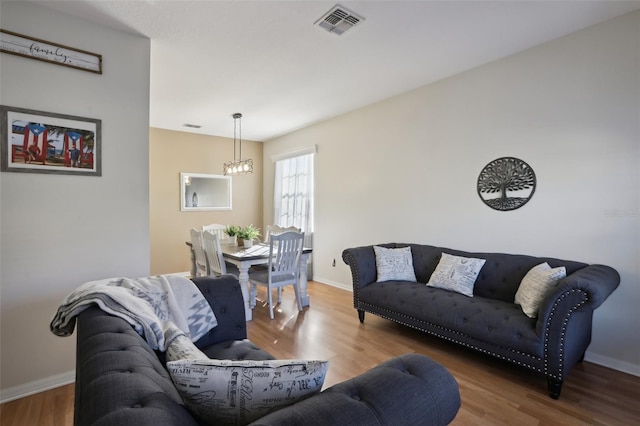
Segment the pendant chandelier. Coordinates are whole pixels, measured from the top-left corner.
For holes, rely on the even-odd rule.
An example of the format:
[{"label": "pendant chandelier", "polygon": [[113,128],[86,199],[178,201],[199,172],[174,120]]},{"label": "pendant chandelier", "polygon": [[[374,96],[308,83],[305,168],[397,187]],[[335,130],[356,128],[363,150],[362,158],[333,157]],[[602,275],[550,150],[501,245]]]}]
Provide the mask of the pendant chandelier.
[{"label": "pendant chandelier", "polygon": [[[223,170],[225,175],[236,175],[249,173],[253,173],[253,160],[251,159],[242,160],[242,146],[241,123],[242,113],[236,113],[232,115],[234,122],[234,154],[233,161],[225,162]],[[236,160],[236,152],[239,154]],[[236,145],[238,145],[238,150],[236,149]],[[236,138],[237,134],[240,138]]]}]

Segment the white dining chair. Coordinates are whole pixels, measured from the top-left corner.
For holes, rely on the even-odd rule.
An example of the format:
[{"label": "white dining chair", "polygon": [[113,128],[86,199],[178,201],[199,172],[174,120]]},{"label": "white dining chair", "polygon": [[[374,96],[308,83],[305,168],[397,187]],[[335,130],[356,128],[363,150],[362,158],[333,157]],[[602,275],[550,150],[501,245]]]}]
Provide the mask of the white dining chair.
[{"label": "white dining chair", "polygon": [[204,231],[206,232],[202,232],[202,238],[204,251],[209,267],[209,274],[220,276],[229,273],[238,276],[239,274],[239,270],[235,265],[226,263],[224,259],[220,245],[220,238],[218,234]]},{"label": "white dining chair", "polygon": [[[303,248],[304,238],[304,233],[299,233],[290,231],[275,235],[271,235],[269,243],[269,264],[267,270],[261,271],[250,272],[249,277],[249,281],[251,284],[251,301],[255,300],[258,285],[267,287],[270,318],[274,319],[272,292],[273,289],[280,289],[287,285],[293,285],[299,311],[302,311],[302,305],[299,284],[299,263]],[[278,303],[281,303],[280,292],[278,292]]]},{"label": "white dining chair", "polygon": [[[266,225],[265,236],[264,242],[268,244],[269,242],[269,237],[272,235],[277,235],[290,231],[300,233],[301,229],[294,226],[284,227],[277,225]],[[257,272],[267,270],[268,265],[254,265],[251,267],[251,271]],[[278,302],[280,302],[281,298],[282,289],[280,286],[277,290],[278,294]]]},{"label": "white dining chair", "polygon": [[196,277],[200,277],[209,275],[209,270],[207,261],[206,256],[204,250],[202,236],[202,231],[192,228],[190,231],[190,240],[192,245],[192,249],[194,254],[195,262]]},{"label": "white dining chair", "polygon": [[216,234],[218,235],[221,243],[225,243],[228,240],[230,240],[230,237],[225,233],[226,225],[218,224],[211,224],[209,225],[203,225],[202,227],[202,231],[211,233]]}]

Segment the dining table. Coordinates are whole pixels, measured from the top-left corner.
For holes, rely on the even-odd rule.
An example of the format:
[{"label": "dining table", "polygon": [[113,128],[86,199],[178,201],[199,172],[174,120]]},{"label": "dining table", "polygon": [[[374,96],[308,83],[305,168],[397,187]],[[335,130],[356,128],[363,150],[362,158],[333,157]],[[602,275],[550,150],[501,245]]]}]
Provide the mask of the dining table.
[{"label": "dining table", "polygon": [[[239,271],[238,279],[240,283],[245,304],[245,314],[247,322],[252,319],[252,309],[255,307],[256,301],[250,297],[249,270],[251,266],[258,265],[269,265],[269,259],[270,245],[265,243],[257,243],[248,248],[231,243],[225,243],[220,245],[224,260],[237,266]],[[307,291],[308,280],[307,279],[307,265],[309,257],[312,252],[312,248],[303,248],[299,263],[299,287],[302,306],[309,306],[310,303]]]},{"label": "dining table", "polygon": [[[269,265],[269,259],[270,245],[265,243],[254,243],[252,247],[246,247],[233,243],[221,243],[221,249],[224,260],[237,266],[239,271],[238,279],[240,283],[241,289],[245,304],[245,316],[247,321],[252,320],[252,311],[256,303],[255,299],[252,300],[251,295],[249,279],[249,269],[255,265]],[[312,248],[304,247],[302,251],[299,263],[299,287],[302,306],[310,306],[310,301],[307,289],[308,284],[307,271],[307,266],[309,258],[312,252]],[[193,276],[195,272],[195,257],[191,249],[192,271]],[[191,248],[190,241],[186,244]]]}]

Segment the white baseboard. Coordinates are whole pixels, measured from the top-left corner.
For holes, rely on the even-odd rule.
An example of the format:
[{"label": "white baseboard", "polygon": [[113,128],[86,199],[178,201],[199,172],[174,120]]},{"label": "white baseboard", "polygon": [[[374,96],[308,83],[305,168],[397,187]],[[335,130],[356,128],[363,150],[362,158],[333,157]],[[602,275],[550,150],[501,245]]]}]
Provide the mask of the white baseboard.
[{"label": "white baseboard", "polygon": [[349,291],[352,291],[352,285],[346,285],[342,283],[337,282],[320,277],[315,276],[311,279],[315,282],[328,285],[334,287]]},{"label": "white baseboard", "polygon": [[640,366],[638,365],[615,359],[605,356],[597,354],[591,353],[588,350],[585,355],[585,360],[599,365],[619,371],[625,373],[640,377]]},{"label": "white baseboard", "polygon": [[3,403],[28,396],[71,383],[75,382],[75,370],[74,370],[56,375],[43,379],[34,381],[10,388],[0,390],[0,403]]}]

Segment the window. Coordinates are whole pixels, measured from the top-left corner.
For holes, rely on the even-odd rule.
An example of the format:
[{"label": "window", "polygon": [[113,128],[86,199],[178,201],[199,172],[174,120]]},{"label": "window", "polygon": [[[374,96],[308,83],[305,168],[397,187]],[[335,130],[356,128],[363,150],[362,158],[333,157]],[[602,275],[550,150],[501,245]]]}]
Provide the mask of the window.
[{"label": "window", "polygon": [[313,178],[314,174],[313,169],[314,157],[313,153],[276,160],[274,192],[274,223],[282,227],[295,226],[305,232],[305,245],[311,246],[311,237],[313,233],[313,191],[314,185]]}]

